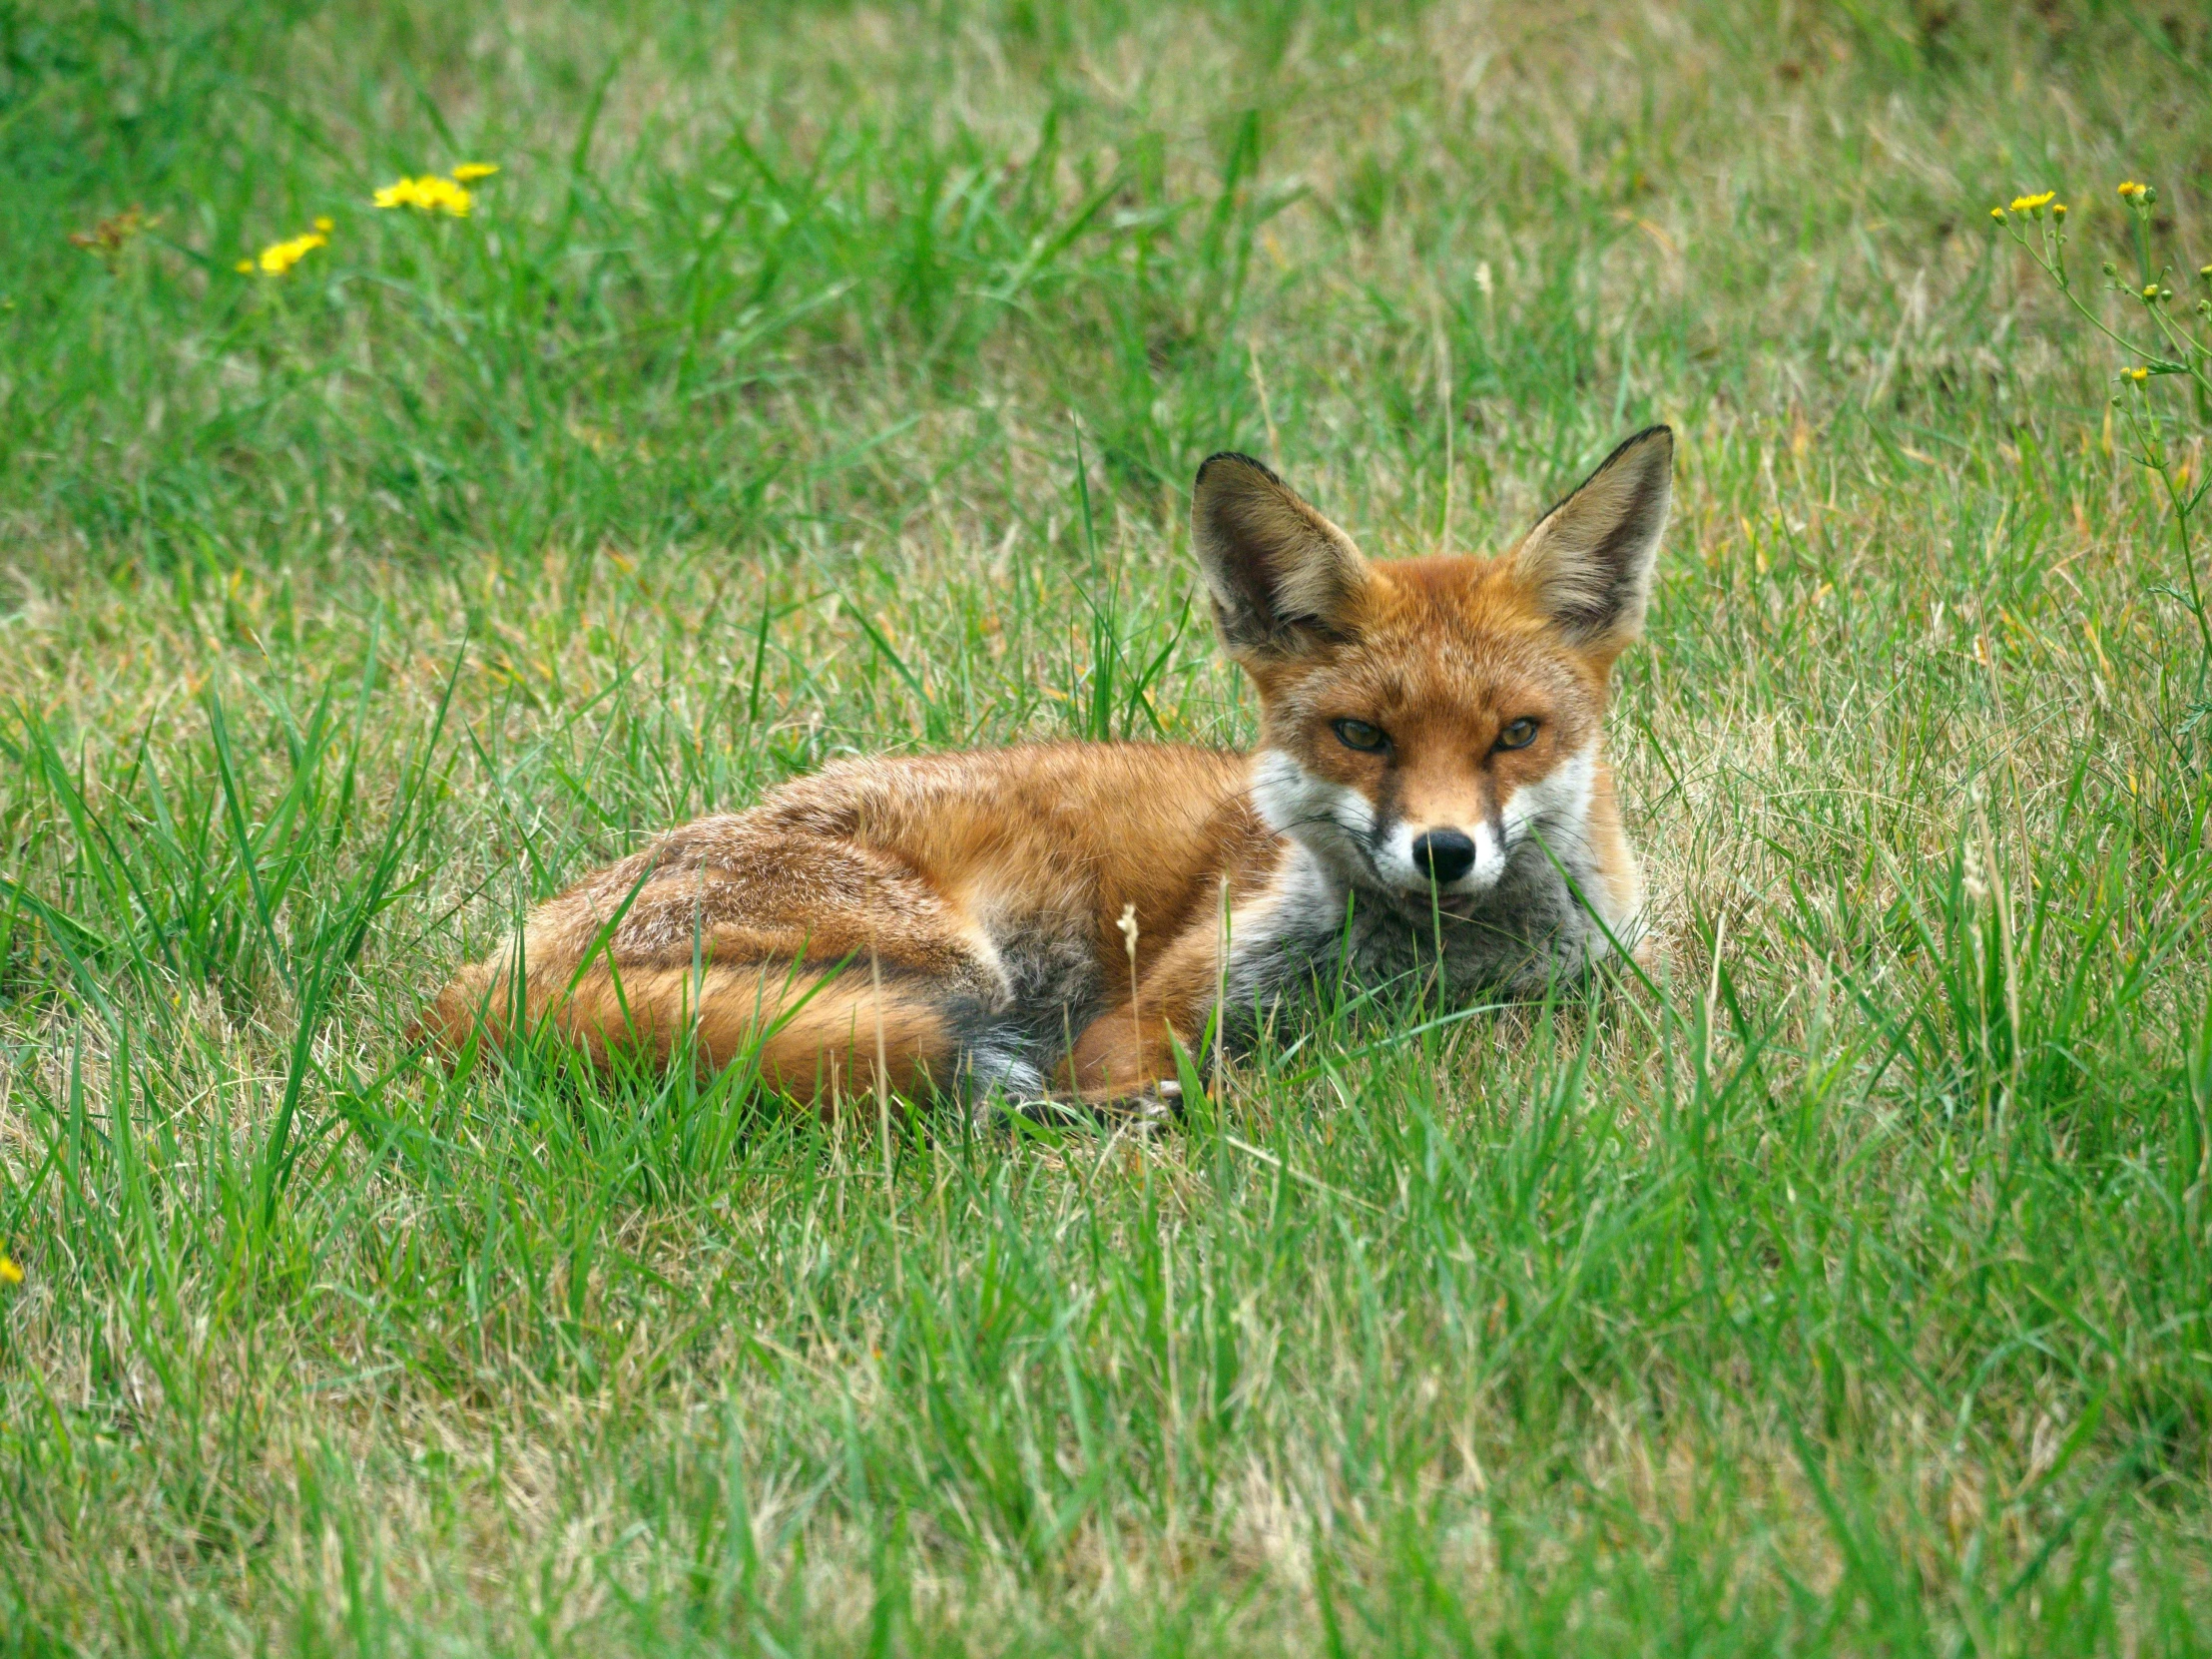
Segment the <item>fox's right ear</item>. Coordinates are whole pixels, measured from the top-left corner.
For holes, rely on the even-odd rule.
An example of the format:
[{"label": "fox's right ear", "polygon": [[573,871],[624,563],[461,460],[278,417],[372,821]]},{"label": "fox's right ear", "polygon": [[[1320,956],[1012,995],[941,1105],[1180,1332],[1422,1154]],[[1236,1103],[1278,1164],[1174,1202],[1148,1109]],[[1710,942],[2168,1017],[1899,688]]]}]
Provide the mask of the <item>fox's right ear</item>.
[{"label": "fox's right ear", "polygon": [[1243,454],[1224,452],[1210,457],[1200,468],[1192,495],[1192,539],[1213,603],[1217,624],[1230,651],[1242,659],[1302,656],[1351,635],[1361,589],[1367,581],[1367,563],[1347,535],[1280,481],[1265,465]]}]

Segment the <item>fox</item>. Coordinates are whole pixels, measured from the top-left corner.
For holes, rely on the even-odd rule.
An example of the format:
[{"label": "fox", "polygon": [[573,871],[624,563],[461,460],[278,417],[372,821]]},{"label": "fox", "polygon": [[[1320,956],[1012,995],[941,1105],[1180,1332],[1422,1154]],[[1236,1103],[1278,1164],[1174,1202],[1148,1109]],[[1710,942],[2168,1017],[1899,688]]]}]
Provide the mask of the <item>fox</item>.
[{"label": "fox", "polygon": [[962,753],[846,760],[784,784],[750,809],[681,826],[535,907],[501,948],[454,974],[419,1016],[419,1033],[454,1057],[546,1030],[601,1066],[621,1055],[712,1070],[747,1061],[770,1088],[822,1113],[883,1095],[1159,1114],[1179,1109],[1184,1068],[1248,1053],[1299,998],[1333,986],[1417,982],[1456,1004],[1580,981],[1614,952],[1642,955],[1642,884],[1602,743],[1612,668],[1643,630],[1672,492],[1673,432],[1662,424],[1633,434],[1500,556],[1433,553],[1376,560],[1258,459],[1228,451],[1206,459],[1191,490],[1190,541],[1221,644],[1257,695],[1259,742],[1248,752],[1170,743],[1043,742]]}]

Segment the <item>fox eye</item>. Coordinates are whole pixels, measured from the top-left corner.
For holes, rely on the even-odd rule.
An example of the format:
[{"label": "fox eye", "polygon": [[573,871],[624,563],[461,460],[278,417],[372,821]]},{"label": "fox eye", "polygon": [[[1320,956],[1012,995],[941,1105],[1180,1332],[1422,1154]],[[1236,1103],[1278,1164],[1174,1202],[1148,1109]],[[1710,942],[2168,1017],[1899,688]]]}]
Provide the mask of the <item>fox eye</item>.
[{"label": "fox eye", "polygon": [[1352,750],[1368,753],[1380,751],[1387,745],[1387,735],[1377,726],[1355,719],[1341,719],[1334,723],[1334,731],[1342,743]]},{"label": "fox eye", "polygon": [[1496,741],[1496,749],[1510,751],[1524,748],[1534,741],[1538,730],[1538,723],[1532,719],[1522,718],[1512,722],[1503,729]]}]

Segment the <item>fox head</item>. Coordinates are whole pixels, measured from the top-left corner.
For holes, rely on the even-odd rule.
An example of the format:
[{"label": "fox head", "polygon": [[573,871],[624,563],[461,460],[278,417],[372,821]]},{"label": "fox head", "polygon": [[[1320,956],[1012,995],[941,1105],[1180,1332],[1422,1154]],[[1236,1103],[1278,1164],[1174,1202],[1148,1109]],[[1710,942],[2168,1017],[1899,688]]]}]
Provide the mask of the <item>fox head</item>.
[{"label": "fox head", "polygon": [[1612,662],[1640,634],[1671,493],[1672,433],[1657,425],[1623,442],[1574,493],[1542,516],[1510,552],[1496,558],[1433,556],[1370,562],[1341,530],[1254,459],[1218,453],[1201,467],[1193,493],[1193,539],[1224,644],[1255,682],[1263,716],[1254,794],[1272,829],[1301,842],[1349,880],[1412,908],[1472,900],[1495,885],[1516,853],[1535,835],[1563,854],[1581,836],[1599,773],[1601,728]]}]

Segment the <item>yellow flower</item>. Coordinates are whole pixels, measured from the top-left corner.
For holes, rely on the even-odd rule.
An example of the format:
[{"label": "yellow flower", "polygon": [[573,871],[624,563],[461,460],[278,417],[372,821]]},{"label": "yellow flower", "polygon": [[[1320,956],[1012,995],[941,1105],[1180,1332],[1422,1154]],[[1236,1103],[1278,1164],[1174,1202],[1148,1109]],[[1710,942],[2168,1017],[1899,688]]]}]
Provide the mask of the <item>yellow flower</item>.
[{"label": "yellow flower", "polygon": [[2046,191],[2035,195],[2017,197],[2010,204],[2010,211],[2017,213],[2034,213],[2051,203],[2055,196],[2055,191]]},{"label": "yellow flower", "polygon": [[1990,208],[1989,213],[1992,220],[2001,223],[2007,219],[2006,210],[2000,206]]},{"label": "yellow flower", "polygon": [[2124,198],[2132,198],[2142,194],[2145,187],[2139,183],[2129,180],[2121,183],[2117,188],[2117,193]]},{"label": "yellow flower", "polygon": [[456,183],[441,177],[428,177],[419,181],[426,208],[440,210],[454,217],[468,216],[472,203],[472,194]]},{"label": "yellow flower", "polygon": [[0,1282],[11,1286],[21,1284],[25,1276],[21,1267],[12,1260],[4,1251],[0,1251]]},{"label": "yellow flower", "polygon": [[328,245],[327,229],[332,223],[325,219],[317,219],[314,230],[300,236],[267,246],[256,260],[241,260],[235,269],[249,274],[257,270],[269,275],[281,276],[311,252]]},{"label": "yellow flower", "polygon": [[334,221],[326,216],[319,216],[312,223],[312,229],[316,232],[327,236],[334,228]]},{"label": "yellow flower", "polygon": [[2147,300],[2154,300],[2159,297],[2160,291],[2159,283],[2153,282],[2145,286],[2142,290],[2142,297]]},{"label": "yellow flower", "polygon": [[464,184],[495,175],[501,170],[497,165],[477,162],[471,162],[456,166],[452,171],[452,177],[455,181]]},{"label": "yellow flower", "polygon": [[327,246],[328,238],[323,233],[311,231],[298,237],[267,247],[260,256],[259,263],[261,270],[272,275],[281,275],[314,250]]},{"label": "yellow flower", "polygon": [[2149,373],[2148,367],[2136,367],[2122,372],[2138,384],[2147,380]]},{"label": "yellow flower", "polygon": [[471,194],[454,181],[439,175],[425,175],[417,178],[403,178],[376,191],[373,198],[374,206],[380,209],[411,207],[427,213],[441,211],[452,217],[467,217],[472,203]]},{"label": "yellow flower", "polygon": [[2051,209],[2052,215],[2057,218],[2063,218],[2068,212],[2067,205],[2063,203],[2057,203]]}]

